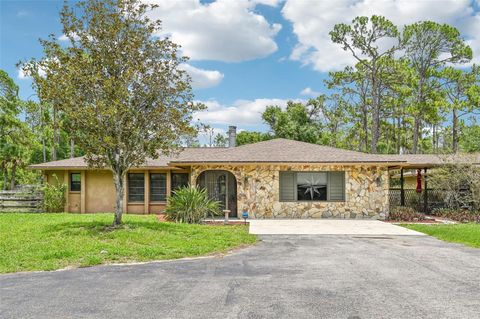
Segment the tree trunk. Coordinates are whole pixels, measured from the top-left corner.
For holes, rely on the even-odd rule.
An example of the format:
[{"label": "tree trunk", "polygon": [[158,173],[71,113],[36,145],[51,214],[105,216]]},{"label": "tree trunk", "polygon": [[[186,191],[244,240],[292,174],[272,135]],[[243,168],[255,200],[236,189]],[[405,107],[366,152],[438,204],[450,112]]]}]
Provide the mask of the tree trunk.
[{"label": "tree trunk", "polygon": [[414,115],[414,121],[413,142],[412,153],[417,155],[418,149],[418,145],[420,137],[420,132],[422,120],[424,105],[424,96],[423,91],[425,80],[425,72],[420,72],[419,89],[417,96],[417,114]]},{"label": "tree trunk", "polygon": [[457,153],[458,151],[458,116],[456,108],[454,106],[452,113],[452,149],[454,153]]},{"label": "tree trunk", "polygon": [[396,154],[398,154],[400,153],[401,145],[401,120],[399,115],[397,118],[397,127],[396,148]]},{"label": "tree trunk", "polygon": [[373,110],[372,129],[371,151],[373,153],[377,153],[378,151],[378,144],[380,132],[380,112],[379,108],[375,106]]},{"label": "tree trunk", "polygon": [[16,163],[13,163],[12,169],[11,172],[10,184],[10,188],[12,191],[15,187],[16,174],[16,170],[17,166]]},{"label": "tree trunk", "polygon": [[372,119],[371,150],[369,150],[373,153],[379,152],[377,148],[379,139],[380,131],[380,112],[378,84],[376,80],[376,76],[375,72],[372,76],[372,112],[373,110]]},{"label": "tree trunk", "polygon": [[42,137],[42,147],[43,157],[43,161],[44,163],[47,162],[46,149],[45,139],[46,138]]},{"label": "tree trunk", "polygon": [[364,134],[363,139],[363,143],[359,143],[361,144],[359,145],[364,144],[364,148],[361,148],[360,151],[368,152],[368,140],[369,136],[368,131],[368,111],[366,105],[364,104],[362,108],[362,127]]},{"label": "tree trunk", "polygon": [[7,189],[8,175],[8,171],[6,166],[4,166],[3,169],[3,182],[2,189],[5,190]]},{"label": "tree trunk", "polygon": [[57,116],[56,111],[54,106],[53,111],[53,123],[54,127],[53,136],[52,157],[52,161],[56,161],[57,159],[57,150],[59,139],[59,130],[57,120]]},{"label": "tree trunk", "polygon": [[114,227],[119,226],[122,222],[123,206],[124,184],[124,173],[113,170],[113,176],[116,194],[115,214],[114,219],[113,225]]},{"label": "tree trunk", "polygon": [[419,134],[421,123],[420,123],[421,121],[419,117],[415,117],[414,123],[413,138],[413,143],[412,152],[413,154],[417,154],[418,148]]},{"label": "tree trunk", "polygon": [[73,139],[70,139],[70,158],[74,158],[75,156],[74,146],[75,146]]}]

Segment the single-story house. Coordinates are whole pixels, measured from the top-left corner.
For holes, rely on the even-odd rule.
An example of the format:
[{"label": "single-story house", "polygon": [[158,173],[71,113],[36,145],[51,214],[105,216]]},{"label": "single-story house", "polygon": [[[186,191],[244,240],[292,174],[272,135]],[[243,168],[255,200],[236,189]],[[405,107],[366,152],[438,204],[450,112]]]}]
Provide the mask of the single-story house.
[{"label": "single-story house", "polygon": [[[389,169],[418,168],[426,169],[440,164],[441,160],[432,155],[388,155],[370,154],[279,138],[235,147],[236,127],[230,127],[228,148],[185,148],[177,154],[147,160],[144,166],[129,170],[125,181],[124,212],[138,214],[162,213],[165,208],[167,199],[177,188],[190,184],[206,188],[209,196],[221,202],[223,208],[230,210],[231,217],[241,217],[246,210],[251,218],[384,218],[389,209]],[[42,170],[47,183],[64,182],[69,186],[65,211],[80,213],[113,212],[115,203],[115,191],[111,173],[107,170],[89,169],[82,157],[32,165],[31,168]]]}]

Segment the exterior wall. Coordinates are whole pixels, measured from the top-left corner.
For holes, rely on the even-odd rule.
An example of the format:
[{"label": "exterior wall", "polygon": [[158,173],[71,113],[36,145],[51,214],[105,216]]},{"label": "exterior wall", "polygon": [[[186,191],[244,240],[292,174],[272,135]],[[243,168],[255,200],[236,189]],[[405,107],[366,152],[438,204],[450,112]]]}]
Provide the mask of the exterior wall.
[{"label": "exterior wall", "polygon": [[68,212],[77,213],[81,213],[81,196],[80,192],[70,192],[68,193],[67,206],[66,204],[67,208],[66,211]]},{"label": "exterior wall", "polygon": [[113,182],[113,177],[111,172],[102,170],[103,171],[86,171],[85,183],[84,183],[86,199],[85,200],[85,212],[113,212],[115,209],[115,188]]},{"label": "exterior wall", "polygon": [[[367,166],[307,165],[267,165],[258,164],[254,165],[200,165],[192,167],[191,183],[196,185],[196,179],[203,170],[227,170],[233,173],[237,180],[238,217],[241,217],[242,212],[246,210],[251,218],[355,218],[384,219],[388,209],[388,169],[384,167]],[[339,202],[328,201],[306,202],[279,202],[279,171],[296,171],[345,171],[345,201]]]},{"label": "exterior wall", "polygon": [[[50,184],[57,184],[57,179],[58,181],[58,183],[62,183],[64,180],[65,171],[47,171],[44,173],[45,179],[45,181]],[[56,179],[55,177],[56,175]]]},{"label": "exterior wall", "polygon": [[[239,218],[245,209],[251,218],[371,218],[382,219],[388,211],[388,171],[386,167],[366,166],[310,165],[277,165],[254,164],[250,165],[200,165],[192,167],[190,177],[191,184],[195,185],[197,178],[202,171],[217,169],[231,171],[237,180],[237,213]],[[279,202],[279,171],[298,171],[333,171],[338,170],[345,171],[345,201],[340,202],[328,201],[306,202]],[[91,213],[102,212],[113,212],[115,204],[115,192],[111,173],[107,171],[91,170],[82,172],[82,192],[68,192],[66,211]],[[149,202],[148,174],[150,171],[137,171],[145,173],[145,203],[127,203],[127,193],[124,197],[124,207],[126,212],[135,214],[160,213],[165,209],[166,202]],[[69,185],[69,173],[78,171],[46,171],[45,176],[47,182],[54,183],[53,173],[57,174],[58,180]],[[170,174],[167,174],[167,195],[170,195]]]},{"label": "exterior wall", "polygon": [[[65,209],[66,212],[77,213],[91,213],[114,212],[115,208],[115,190],[112,173],[106,170],[53,170],[44,172],[44,176],[45,182],[53,184],[57,183],[64,183],[68,186]],[[136,170],[133,172],[141,172],[145,173],[145,201],[141,203],[129,203],[127,194],[129,188],[125,180],[124,209],[124,213],[141,214],[158,214],[163,212],[166,206],[166,201],[162,202],[149,202],[149,172],[158,172],[167,173],[167,197],[170,193],[170,175],[169,171],[153,170]],[[70,191],[70,173],[80,173],[82,177],[81,182],[81,191]]]}]

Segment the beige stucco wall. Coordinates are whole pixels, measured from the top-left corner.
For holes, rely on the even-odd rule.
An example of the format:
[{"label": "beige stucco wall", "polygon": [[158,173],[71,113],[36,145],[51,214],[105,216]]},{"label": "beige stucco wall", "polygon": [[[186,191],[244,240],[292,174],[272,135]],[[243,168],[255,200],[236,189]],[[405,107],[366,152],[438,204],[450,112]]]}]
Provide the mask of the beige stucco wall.
[{"label": "beige stucco wall", "polygon": [[109,171],[86,171],[85,182],[85,197],[86,195],[85,203],[86,205],[85,212],[113,212],[115,208],[115,190],[113,182],[113,174]]},{"label": "beige stucco wall", "polygon": [[[89,213],[112,212],[115,210],[115,190],[112,173],[106,170],[53,170],[44,172],[45,180],[48,183],[64,183],[68,186],[66,200],[65,211],[75,213]],[[148,202],[149,190],[148,177],[149,172],[163,172],[168,173],[168,171],[156,170],[149,171],[141,170],[135,170],[135,172],[142,172],[146,174],[145,195],[147,204],[143,203],[131,203],[125,202],[124,205],[126,213],[139,214],[154,214],[163,213],[167,202]],[[80,173],[82,177],[81,191],[70,192],[70,173]],[[171,177],[167,174],[167,186]],[[167,188],[167,195],[170,191],[170,185]],[[128,198],[125,193],[124,201]],[[127,192],[127,183],[125,187]],[[56,174],[57,178],[52,175]]]},{"label": "beige stucco wall", "polygon": [[[191,183],[195,184],[200,173],[205,170],[227,170],[233,173],[237,180],[238,215],[241,216],[243,210],[247,210],[251,218],[368,218],[383,219],[388,211],[388,171],[386,167],[366,166],[307,165],[267,165],[257,164],[255,165],[200,165],[192,167]],[[315,202],[279,202],[279,171],[298,171],[334,171],[338,170],[345,171],[345,187],[346,197],[344,202],[334,202],[321,201]]]},{"label": "beige stucco wall", "polygon": [[64,176],[65,172],[63,171],[46,171],[45,174],[45,181],[50,184],[57,184],[57,180],[59,184],[60,183],[64,182]]}]

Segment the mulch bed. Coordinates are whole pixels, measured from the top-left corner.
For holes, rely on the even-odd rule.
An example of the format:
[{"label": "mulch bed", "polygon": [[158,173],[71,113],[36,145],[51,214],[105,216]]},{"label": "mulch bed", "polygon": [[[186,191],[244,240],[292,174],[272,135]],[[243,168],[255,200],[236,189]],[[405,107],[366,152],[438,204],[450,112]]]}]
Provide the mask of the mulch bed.
[{"label": "mulch bed", "polygon": [[[212,225],[225,225],[223,219],[219,219],[217,220],[208,220],[204,222],[205,224]],[[242,220],[229,220],[227,225],[235,225],[244,224],[246,223]],[[164,214],[157,214],[156,216],[159,222],[166,222],[166,215]],[[249,223],[247,220],[247,224]]]}]

